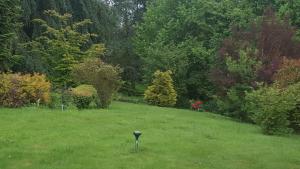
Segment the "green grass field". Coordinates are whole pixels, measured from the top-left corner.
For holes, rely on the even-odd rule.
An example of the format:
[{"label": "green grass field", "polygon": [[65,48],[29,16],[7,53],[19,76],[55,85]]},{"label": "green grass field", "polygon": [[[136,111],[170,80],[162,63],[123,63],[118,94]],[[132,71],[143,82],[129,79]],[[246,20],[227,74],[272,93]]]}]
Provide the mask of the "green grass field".
[{"label": "green grass field", "polygon": [[[235,122],[229,119],[212,114],[201,112],[155,107],[125,103],[115,102],[109,110],[86,110],[82,111],[72,110],[62,111],[39,108],[0,109],[0,169],[300,169],[300,136],[269,136],[263,135],[257,126]],[[142,131],[140,149],[139,153],[134,153],[134,140],[132,132],[137,129]]]}]

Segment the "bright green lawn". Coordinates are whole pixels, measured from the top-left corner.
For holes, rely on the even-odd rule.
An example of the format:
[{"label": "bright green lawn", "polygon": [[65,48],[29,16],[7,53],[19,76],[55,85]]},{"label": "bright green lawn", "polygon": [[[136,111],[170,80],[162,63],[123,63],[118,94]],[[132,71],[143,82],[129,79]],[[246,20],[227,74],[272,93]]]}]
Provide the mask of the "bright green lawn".
[{"label": "bright green lawn", "polygon": [[[0,109],[0,169],[131,169],[300,169],[300,136],[290,136],[280,137],[263,135],[256,126],[235,122],[212,114],[182,110],[155,107],[115,102],[109,110],[88,110],[82,111],[72,110],[64,111],[34,108],[12,109]],[[134,148],[132,132],[136,129],[143,131],[140,153],[134,153]]]}]

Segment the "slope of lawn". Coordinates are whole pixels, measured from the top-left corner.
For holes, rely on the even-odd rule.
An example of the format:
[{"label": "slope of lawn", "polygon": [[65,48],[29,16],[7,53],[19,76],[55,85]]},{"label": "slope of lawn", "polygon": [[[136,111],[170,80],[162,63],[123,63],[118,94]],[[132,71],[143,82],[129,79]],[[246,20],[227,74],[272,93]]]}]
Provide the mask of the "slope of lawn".
[{"label": "slope of lawn", "polygon": [[[300,136],[268,136],[261,134],[259,128],[252,125],[239,123],[216,115],[202,112],[154,107],[143,105],[115,102],[109,110],[68,110],[64,112],[42,108],[0,109],[0,169],[300,169]],[[140,149],[138,153],[134,153],[134,140],[131,132],[137,129],[142,131]]]}]

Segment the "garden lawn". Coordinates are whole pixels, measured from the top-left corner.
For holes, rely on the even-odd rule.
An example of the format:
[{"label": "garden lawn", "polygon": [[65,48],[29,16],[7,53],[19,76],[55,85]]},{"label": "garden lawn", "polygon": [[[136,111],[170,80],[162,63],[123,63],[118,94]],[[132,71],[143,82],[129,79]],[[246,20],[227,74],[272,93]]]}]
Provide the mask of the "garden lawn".
[{"label": "garden lawn", "polygon": [[[94,109],[81,111],[73,110],[62,111],[42,108],[0,109],[0,169],[300,169],[300,136],[271,136],[263,135],[257,126],[235,122],[229,119],[212,114],[179,109],[163,108],[118,102],[114,102],[109,110],[98,110]],[[140,149],[138,153],[134,153],[134,141],[132,133],[135,130],[142,130]]]}]

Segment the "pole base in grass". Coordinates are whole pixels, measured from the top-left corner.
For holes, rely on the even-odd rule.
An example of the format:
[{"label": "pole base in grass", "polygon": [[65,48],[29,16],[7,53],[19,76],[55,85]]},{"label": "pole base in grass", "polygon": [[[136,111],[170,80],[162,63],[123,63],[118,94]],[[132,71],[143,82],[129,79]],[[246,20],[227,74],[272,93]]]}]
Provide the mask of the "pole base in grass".
[{"label": "pole base in grass", "polygon": [[140,137],[142,133],[139,131],[134,131],[133,134],[134,135],[136,140],[135,141],[135,151],[137,152],[138,151],[139,141],[139,137]]}]

